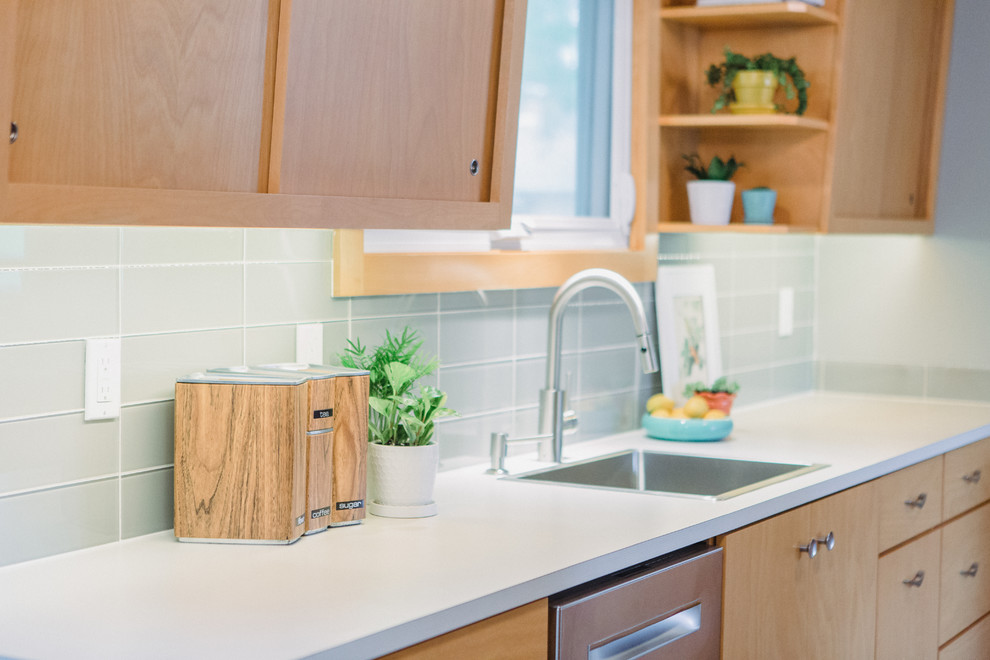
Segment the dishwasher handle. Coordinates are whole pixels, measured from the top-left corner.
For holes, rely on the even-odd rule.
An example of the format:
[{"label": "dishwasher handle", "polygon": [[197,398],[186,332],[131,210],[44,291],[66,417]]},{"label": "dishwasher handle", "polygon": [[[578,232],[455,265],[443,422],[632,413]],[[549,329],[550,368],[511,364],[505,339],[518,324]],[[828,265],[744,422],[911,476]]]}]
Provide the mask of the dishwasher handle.
[{"label": "dishwasher handle", "polygon": [[588,660],[631,660],[642,657],[664,646],[701,630],[701,602],[694,606],[665,618],[643,628],[611,641],[599,647],[591,649],[588,656]]}]

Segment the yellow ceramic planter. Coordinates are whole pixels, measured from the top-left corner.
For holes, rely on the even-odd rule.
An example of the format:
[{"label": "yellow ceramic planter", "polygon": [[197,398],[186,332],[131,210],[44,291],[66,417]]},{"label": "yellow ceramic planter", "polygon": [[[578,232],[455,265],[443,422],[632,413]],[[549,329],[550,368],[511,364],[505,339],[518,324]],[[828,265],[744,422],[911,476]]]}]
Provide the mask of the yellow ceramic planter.
[{"label": "yellow ceramic planter", "polygon": [[729,104],[730,111],[739,114],[760,114],[776,112],[774,98],[778,83],[772,71],[756,70],[738,72],[732,83],[736,101]]}]

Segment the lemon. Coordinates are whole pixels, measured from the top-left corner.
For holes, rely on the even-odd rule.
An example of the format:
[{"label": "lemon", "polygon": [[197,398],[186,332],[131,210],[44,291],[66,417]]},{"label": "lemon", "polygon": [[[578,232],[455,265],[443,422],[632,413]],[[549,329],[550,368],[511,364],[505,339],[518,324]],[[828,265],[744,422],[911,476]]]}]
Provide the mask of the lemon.
[{"label": "lemon", "polygon": [[721,410],[717,409],[710,409],[702,418],[710,420],[723,419],[727,417],[725,412]]},{"label": "lemon", "polygon": [[669,415],[671,418],[682,419],[686,419],[687,417],[683,408],[676,408],[671,410]]},{"label": "lemon", "polygon": [[651,395],[646,404],[646,409],[650,414],[659,409],[670,411],[676,406],[672,399],[661,393]]},{"label": "lemon", "polygon": [[688,399],[684,406],[684,412],[688,418],[702,418],[709,410],[708,404],[703,397],[695,395]]},{"label": "lemon", "polygon": [[652,417],[659,418],[667,418],[671,417],[671,412],[664,408],[657,408],[649,413]]}]

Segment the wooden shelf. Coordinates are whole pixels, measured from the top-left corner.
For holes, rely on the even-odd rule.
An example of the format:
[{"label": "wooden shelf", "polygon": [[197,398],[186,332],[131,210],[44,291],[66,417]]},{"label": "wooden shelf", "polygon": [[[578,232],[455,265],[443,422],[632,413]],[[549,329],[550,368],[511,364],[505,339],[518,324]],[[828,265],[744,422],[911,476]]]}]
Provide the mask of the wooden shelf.
[{"label": "wooden shelf", "polygon": [[701,114],[663,115],[659,116],[659,126],[666,128],[754,128],[795,129],[817,131],[829,131],[829,123],[824,120],[789,114],[750,114],[746,115],[720,114],[705,113]]},{"label": "wooden shelf", "polygon": [[767,225],[732,222],[727,225],[701,225],[683,221],[677,222],[659,222],[658,227],[658,233],[720,233],[773,234],[814,233],[815,227],[803,227],[780,224],[771,224]]},{"label": "wooden shelf", "polygon": [[836,25],[838,21],[836,13],[796,0],[786,2],[745,5],[699,7],[690,6],[663,8],[660,13],[662,20],[707,28],[751,28],[755,27]]}]

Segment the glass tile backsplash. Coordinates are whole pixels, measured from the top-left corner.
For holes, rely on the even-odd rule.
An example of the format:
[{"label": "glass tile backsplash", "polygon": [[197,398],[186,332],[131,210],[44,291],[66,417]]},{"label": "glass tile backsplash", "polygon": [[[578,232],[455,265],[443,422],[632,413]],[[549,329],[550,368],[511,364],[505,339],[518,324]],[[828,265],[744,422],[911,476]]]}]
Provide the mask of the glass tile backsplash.
[{"label": "glass tile backsplash", "polygon": [[[538,391],[544,383],[547,319],[554,289],[494,291],[335,299],[331,296],[332,232],[321,230],[146,228],[0,227],[0,520],[0,566],[171,528],[173,399],[175,377],[212,366],[294,360],[296,323],[322,323],[325,361],[332,362],[349,337],[375,344],[384,333],[412,325],[423,334],[425,350],[439,355],[442,365],[434,379],[462,415],[439,424],[443,468],[486,461],[490,432],[535,433]],[[748,404],[814,387],[815,241],[813,237],[744,237],[663,235],[660,262],[713,263],[716,268],[725,371],[743,384],[740,401]],[[644,400],[660,386],[658,376],[641,374],[635,355],[632,325],[624,305],[610,293],[591,290],[578,297],[565,314],[563,371],[571,401],[581,421],[573,443],[637,427]],[[82,416],[84,343],[87,337],[121,337],[122,405],[120,419],[85,423]],[[786,338],[776,337],[777,288],[791,285],[796,291],[795,334]],[[652,282],[636,284],[654,322]]]}]

